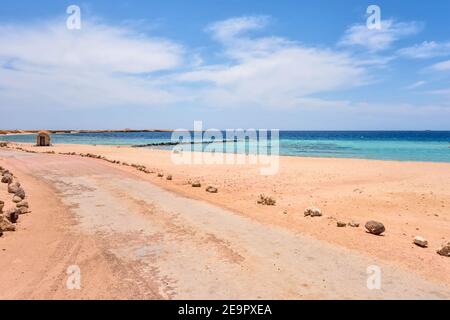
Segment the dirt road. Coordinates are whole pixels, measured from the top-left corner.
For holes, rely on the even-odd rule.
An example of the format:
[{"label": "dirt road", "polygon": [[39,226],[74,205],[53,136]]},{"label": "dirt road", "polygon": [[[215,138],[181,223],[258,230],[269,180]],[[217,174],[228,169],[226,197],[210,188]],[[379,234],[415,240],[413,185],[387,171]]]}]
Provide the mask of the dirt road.
[{"label": "dirt road", "polygon": [[[9,233],[0,242],[0,298],[50,298],[177,299],[337,299],[450,298],[450,288],[420,277],[410,270],[400,269],[359,253],[277,227],[260,223],[207,203],[183,197],[160,188],[139,176],[99,160],[55,155],[30,154],[0,150],[0,164],[16,174],[27,191],[33,213],[22,217],[16,233]],[[381,269],[381,288],[372,290],[367,288],[368,270],[372,265]],[[69,266],[79,266],[81,289],[68,290],[67,283]]]}]

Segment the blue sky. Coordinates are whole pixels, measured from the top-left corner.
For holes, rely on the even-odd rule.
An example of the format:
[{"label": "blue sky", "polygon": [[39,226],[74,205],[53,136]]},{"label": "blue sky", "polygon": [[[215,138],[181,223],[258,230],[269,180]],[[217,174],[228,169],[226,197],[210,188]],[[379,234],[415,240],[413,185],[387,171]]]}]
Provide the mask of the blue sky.
[{"label": "blue sky", "polygon": [[[99,128],[191,128],[194,120],[202,120],[207,128],[267,128],[313,130],[375,130],[379,129],[450,130],[450,52],[449,1],[299,1],[231,1],[59,1],[55,0],[33,1],[7,1],[0,3],[0,112],[0,128],[69,128],[78,129]],[[381,30],[371,30],[366,27],[367,7],[373,3],[381,8]],[[81,9],[81,30],[67,30],[68,5],[78,5]]]}]

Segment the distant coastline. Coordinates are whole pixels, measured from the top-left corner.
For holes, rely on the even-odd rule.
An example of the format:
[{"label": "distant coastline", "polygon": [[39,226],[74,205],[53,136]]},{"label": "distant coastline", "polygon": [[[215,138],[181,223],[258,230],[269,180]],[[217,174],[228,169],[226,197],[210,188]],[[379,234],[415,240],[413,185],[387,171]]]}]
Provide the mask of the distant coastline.
[{"label": "distant coastline", "polygon": [[134,133],[143,132],[172,132],[175,130],[159,129],[121,129],[117,130],[0,130],[0,135],[7,135],[30,134],[35,134],[41,131],[46,131],[52,134],[70,134],[75,133],[73,134],[80,133],[119,133],[136,132]]}]

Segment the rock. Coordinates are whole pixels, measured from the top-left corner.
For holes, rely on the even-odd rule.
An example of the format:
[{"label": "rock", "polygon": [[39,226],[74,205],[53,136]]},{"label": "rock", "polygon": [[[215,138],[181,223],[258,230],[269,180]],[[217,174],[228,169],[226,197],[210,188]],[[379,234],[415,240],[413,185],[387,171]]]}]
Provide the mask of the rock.
[{"label": "rock", "polygon": [[449,257],[450,257],[450,242],[446,243],[448,244],[443,244],[437,251],[438,254],[442,256]]},{"label": "rock", "polygon": [[200,188],[201,187],[201,183],[198,181],[194,181],[191,185],[193,186],[191,187]]},{"label": "rock", "polygon": [[348,224],[350,227],[357,228],[360,226],[360,223],[353,221]]},{"label": "rock", "polygon": [[8,185],[8,193],[14,194],[19,191],[20,186],[19,186],[14,183],[12,183]]},{"label": "rock", "polygon": [[307,208],[304,212],[304,214],[305,216],[318,217],[322,216],[322,213],[320,209],[314,208]]},{"label": "rock", "polygon": [[8,174],[6,174],[2,177],[1,182],[4,183],[10,184],[13,180],[13,179],[12,175]]},{"label": "rock", "polygon": [[166,180],[172,181],[171,180],[173,179],[172,175],[168,175],[166,178]]},{"label": "rock", "polygon": [[25,196],[25,192],[23,188],[21,187],[20,186],[18,190],[15,194],[15,196],[17,196],[21,198],[22,199],[24,199],[26,195]]},{"label": "rock", "polygon": [[0,216],[0,231],[6,232],[7,231],[15,231],[16,229],[15,225],[10,222],[5,216],[1,215]]},{"label": "rock", "polygon": [[374,221],[370,221],[366,223],[365,227],[368,231],[370,233],[376,235],[381,235],[384,231],[385,233],[385,228],[383,224],[379,222]]},{"label": "rock", "polygon": [[261,194],[259,197],[259,199],[257,201],[258,204],[270,206],[275,206],[276,204],[276,199],[275,201],[272,197]]},{"label": "rock", "polygon": [[340,228],[345,227],[347,226],[347,223],[340,221],[337,222],[337,227],[342,227]]},{"label": "rock", "polygon": [[162,178],[163,176],[164,178],[164,174],[160,173],[158,173],[157,176]]},{"label": "rock", "polygon": [[19,210],[15,209],[10,209],[5,213],[5,217],[12,223],[16,223],[19,218]]},{"label": "rock", "polygon": [[4,201],[1,201],[0,199],[0,213],[2,213],[4,206]]},{"label": "rock", "polygon": [[20,183],[18,182],[13,182],[8,185],[8,193],[10,193],[14,194],[18,191],[20,187]]},{"label": "rock", "polygon": [[24,207],[28,208],[29,206],[28,202],[25,200],[21,200],[20,202],[16,204],[16,207],[21,208],[19,207]]},{"label": "rock", "polygon": [[206,192],[211,193],[218,193],[218,189],[212,186],[210,186],[206,188]]},{"label": "rock", "polygon": [[14,195],[13,199],[12,200],[13,202],[17,204],[18,203],[22,201],[22,198],[18,197],[20,196]]},{"label": "rock", "polygon": [[424,239],[424,238],[420,236],[416,236],[413,243],[417,245],[418,246],[425,248],[428,247],[428,241]]},{"label": "rock", "polygon": [[28,207],[18,207],[16,210],[16,211],[19,215],[23,215],[24,214],[30,213],[30,211]]}]

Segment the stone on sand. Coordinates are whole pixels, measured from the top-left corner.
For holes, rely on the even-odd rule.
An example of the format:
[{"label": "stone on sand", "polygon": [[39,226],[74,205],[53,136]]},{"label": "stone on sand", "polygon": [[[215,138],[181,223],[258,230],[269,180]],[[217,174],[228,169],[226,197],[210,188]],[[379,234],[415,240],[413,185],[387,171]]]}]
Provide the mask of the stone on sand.
[{"label": "stone on sand", "polygon": [[347,226],[347,223],[340,221],[337,222],[337,227],[342,227],[340,228],[345,227]]},{"label": "stone on sand", "polygon": [[191,183],[192,187],[199,188],[201,187],[201,183],[199,181],[195,181]]},{"label": "stone on sand", "polygon": [[19,207],[24,207],[28,208],[29,206],[28,201],[24,200],[21,200],[20,202],[16,204],[16,207],[21,208]]},{"label": "stone on sand", "polygon": [[376,235],[381,235],[384,231],[385,233],[385,228],[383,224],[381,222],[373,221],[368,221],[365,226],[369,233]]},{"label": "stone on sand", "polygon": [[19,218],[19,210],[15,209],[10,209],[5,213],[5,217],[12,223],[16,223]]},{"label": "stone on sand", "polygon": [[13,199],[12,200],[13,202],[17,204],[18,203],[22,201],[22,198],[18,197],[20,196],[14,195]]},{"label": "stone on sand", "polygon": [[352,221],[348,224],[350,227],[357,228],[361,225],[360,224],[359,222]]},{"label": "stone on sand", "polygon": [[23,215],[24,214],[30,213],[30,211],[28,207],[18,207],[16,210],[16,211],[19,215]]},{"label": "stone on sand", "polygon": [[18,182],[13,182],[8,185],[8,193],[14,194],[18,191],[20,187],[20,183]]},{"label": "stone on sand", "polygon": [[171,180],[173,179],[172,175],[167,175],[166,180],[172,181]]},{"label": "stone on sand", "polygon": [[448,243],[442,245],[437,251],[438,254],[442,256],[449,257],[450,257],[450,242],[446,242]]},{"label": "stone on sand", "polygon": [[206,192],[211,193],[218,193],[218,189],[217,188],[212,186],[208,186],[206,189]]},{"label": "stone on sand", "polygon": [[10,184],[13,180],[13,179],[12,175],[8,174],[6,174],[2,177],[1,182],[4,183]]},{"label": "stone on sand", "polygon": [[25,196],[25,192],[23,188],[21,187],[20,186],[18,190],[15,194],[15,196],[17,196],[21,198],[22,199],[24,199],[26,195]]},{"label": "stone on sand", "polygon": [[413,243],[418,246],[421,247],[425,248],[428,247],[428,241],[422,237],[420,236],[416,236],[414,239]]},{"label": "stone on sand", "polygon": [[322,213],[320,209],[316,208],[307,208],[304,212],[304,214],[305,216],[318,217],[322,216]]},{"label": "stone on sand", "polygon": [[4,215],[0,215],[0,231],[6,232],[9,231],[15,231],[16,229],[15,225],[10,222]]}]

